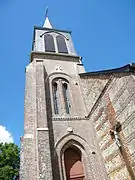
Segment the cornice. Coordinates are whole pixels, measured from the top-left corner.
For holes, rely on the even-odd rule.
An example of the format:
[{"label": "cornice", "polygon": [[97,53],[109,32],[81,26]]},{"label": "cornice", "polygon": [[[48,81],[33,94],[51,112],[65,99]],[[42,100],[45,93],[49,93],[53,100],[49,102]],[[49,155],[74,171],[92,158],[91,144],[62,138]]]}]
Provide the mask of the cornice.
[{"label": "cornice", "polygon": [[40,52],[32,51],[30,55],[30,62],[32,62],[34,58],[43,59],[49,59],[56,60],[69,61],[78,62],[82,59],[80,58],[82,57],[73,55],[65,54],[52,53],[48,52],[50,53],[46,52]]},{"label": "cornice", "polygon": [[50,28],[52,29],[43,27],[35,26],[34,25],[34,30],[37,30],[35,29],[40,30],[45,30],[52,31],[52,30],[57,32],[70,33],[71,35],[71,31],[69,30],[64,30],[56,29],[52,28],[54,29]]}]

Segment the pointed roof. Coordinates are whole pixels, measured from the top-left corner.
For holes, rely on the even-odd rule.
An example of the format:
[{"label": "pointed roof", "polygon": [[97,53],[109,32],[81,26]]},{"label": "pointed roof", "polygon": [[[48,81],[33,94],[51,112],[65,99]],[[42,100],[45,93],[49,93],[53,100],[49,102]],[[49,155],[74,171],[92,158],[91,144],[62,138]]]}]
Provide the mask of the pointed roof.
[{"label": "pointed roof", "polygon": [[45,21],[43,27],[44,28],[48,28],[52,29],[53,28],[49,20],[48,15],[48,8],[46,8],[46,13],[45,18],[46,16]]},{"label": "pointed roof", "polygon": [[45,28],[49,28],[52,29],[52,26],[50,22],[48,17],[46,17],[43,27]]}]

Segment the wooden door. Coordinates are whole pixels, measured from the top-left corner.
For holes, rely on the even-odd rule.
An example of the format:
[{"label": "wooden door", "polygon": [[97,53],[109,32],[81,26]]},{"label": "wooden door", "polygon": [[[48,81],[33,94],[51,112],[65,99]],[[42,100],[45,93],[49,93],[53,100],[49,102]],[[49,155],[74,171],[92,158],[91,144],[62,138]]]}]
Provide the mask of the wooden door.
[{"label": "wooden door", "polygon": [[84,180],[84,176],[83,165],[81,155],[81,153],[79,152],[80,151],[73,148],[69,148],[65,151],[64,156],[65,165],[67,180]]}]

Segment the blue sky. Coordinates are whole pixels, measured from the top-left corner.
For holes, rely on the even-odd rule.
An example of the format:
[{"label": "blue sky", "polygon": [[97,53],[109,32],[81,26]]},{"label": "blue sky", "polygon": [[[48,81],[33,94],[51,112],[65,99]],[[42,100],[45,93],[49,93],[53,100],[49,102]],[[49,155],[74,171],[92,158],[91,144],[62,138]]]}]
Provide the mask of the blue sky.
[{"label": "blue sky", "polygon": [[92,71],[119,67],[132,62],[135,62],[135,0],[87,0],[83,1],[79,0],[35,0],[0,0],[0,78],[0,125],[5,126],[8,131],[12,133],[15,143],[20,144],[20,138],[23,134],[24,106],[24,97],[25,75],[25,66],[29,63],[29,59],[32,43],[34,25],[40,26],[44,23],[45,11],[46,6],[49,6],[49,18],[55,28],[68,30],[72,30],[72,36],[75,47],[79,55],[83,57],[83,62],[87,71]]}]

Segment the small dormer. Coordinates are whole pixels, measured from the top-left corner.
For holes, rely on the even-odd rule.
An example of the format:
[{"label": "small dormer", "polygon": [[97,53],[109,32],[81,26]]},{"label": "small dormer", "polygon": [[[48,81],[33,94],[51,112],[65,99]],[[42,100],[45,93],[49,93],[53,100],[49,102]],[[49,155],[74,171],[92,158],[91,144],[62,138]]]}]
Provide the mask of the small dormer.
[{"label": "small dormer", "polygon": [[54,29],[52,25],[49,20],[48,16],[46,16],[45,22],[43,26],[44,27],[35,27],[34,30],[34,35],[33,46],[32,51],[37,52],[55,53],[60,54],[75,55],[73,56],[77,55],[75,51],[71,36],[71,31],[67,31],[63,30]]}]

